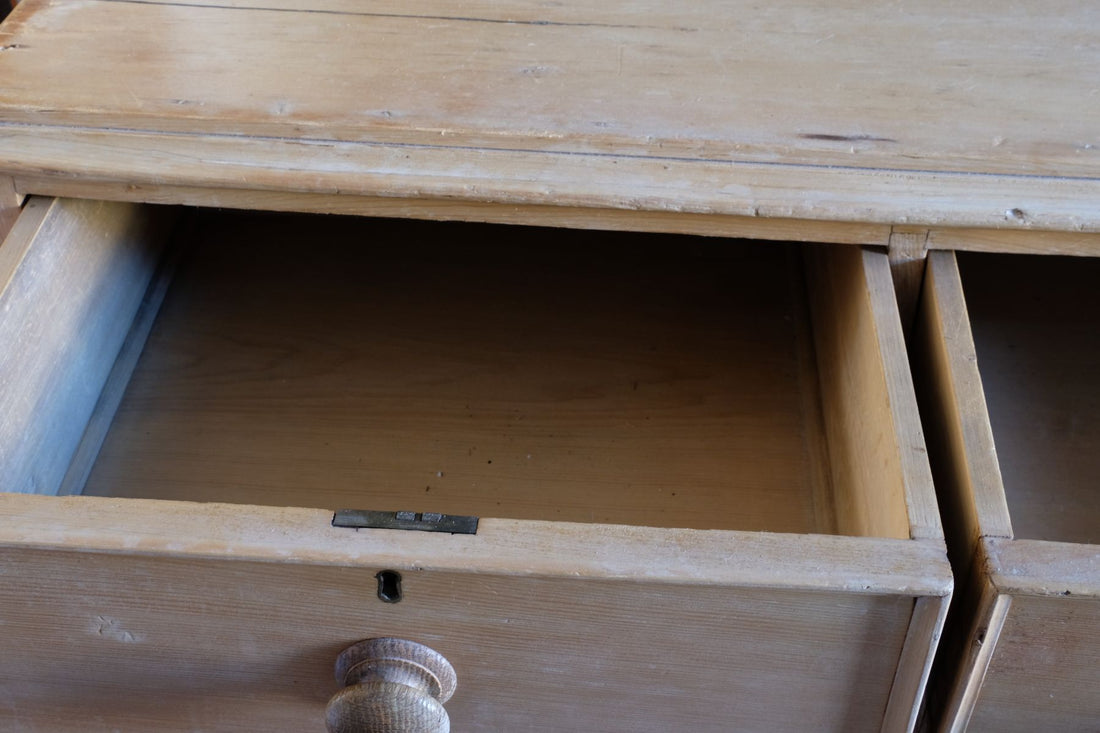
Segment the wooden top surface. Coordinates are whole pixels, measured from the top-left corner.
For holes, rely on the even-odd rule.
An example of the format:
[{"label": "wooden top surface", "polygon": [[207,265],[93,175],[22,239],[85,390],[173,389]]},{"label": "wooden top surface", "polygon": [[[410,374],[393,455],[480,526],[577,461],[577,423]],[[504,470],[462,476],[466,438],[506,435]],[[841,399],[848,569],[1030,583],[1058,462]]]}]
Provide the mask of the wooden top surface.
[{"label": "wooden top surface", "polygon": [[881,3],[733,2],[478,0],[316,0],[307,4],[285,0],[25,0],[0,29],[0,171],[28,181],[61,177],[148,185],[539,204],[822,220],[1100,232],[1100,5],[1075,0]]}]

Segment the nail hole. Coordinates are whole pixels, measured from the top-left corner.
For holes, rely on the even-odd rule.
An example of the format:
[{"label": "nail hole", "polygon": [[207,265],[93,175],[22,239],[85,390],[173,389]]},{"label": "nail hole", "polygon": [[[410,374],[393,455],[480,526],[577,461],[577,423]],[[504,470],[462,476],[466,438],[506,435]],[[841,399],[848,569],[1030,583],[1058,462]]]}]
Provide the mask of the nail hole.
[{"label": "nail hole", "polygon": [[390,570],[383,570],[377,573],[376,578],[378,582],[378,596],[381,601],[388,603],[395,603],[400,602],[402,598],[401,583],[401,576],[398,572]]}]

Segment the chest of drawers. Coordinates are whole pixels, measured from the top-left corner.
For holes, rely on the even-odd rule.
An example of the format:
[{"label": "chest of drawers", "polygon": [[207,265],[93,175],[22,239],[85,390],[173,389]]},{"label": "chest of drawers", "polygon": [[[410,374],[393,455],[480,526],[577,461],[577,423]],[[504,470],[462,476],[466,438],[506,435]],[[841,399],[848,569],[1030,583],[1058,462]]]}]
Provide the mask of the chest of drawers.
[{"label": "chest of drawers", "polygon": [[[7,223],[30,194],[2,250],[0,529],[6,597],[2,714],[28,729],[319,728],[337,654],[363,637],[394,637],[427,644],[454,665],[459,688],[447,706],[458,730],[904,730],[914,728],[954,579],[948,564],[906,353],[930,249],[1090,254],[1099,251],[1095,10],[1078,3],[968,7],[714,3],[404,3],[372,2],[25,0],[0,27],[0,213]],[[331,526],[337,509],[409,511],[391,520],[416,527],[442,514],[480,517],[476,535]],[[214,208],[298,213],[230,214]]]}]

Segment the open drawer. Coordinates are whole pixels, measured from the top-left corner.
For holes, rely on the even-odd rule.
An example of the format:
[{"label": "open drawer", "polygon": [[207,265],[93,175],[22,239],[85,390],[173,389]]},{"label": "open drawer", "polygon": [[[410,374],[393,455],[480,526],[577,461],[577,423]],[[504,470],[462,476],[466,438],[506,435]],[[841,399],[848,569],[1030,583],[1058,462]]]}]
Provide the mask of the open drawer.
[{"label": "open drawer", "polygon": [[960,588],[958,608],[949,618],[942,662],[937,662],[937,699],[944,731],[1095,731],[1100,723],[1100,415],[1100,261],[1093,259],[933,252],[929,256],[915,354],[924,417],[952,560]]},{"label": "open drawer", "polygon": [[[0,597],[0,720],[32,730],[214,730],[322,730],[336,654],[360,638],[397,637],[427,644],[454,664],[459,688],[447,707],[457,731],[906,730],[913,727],[952,586],[885,253],[857,248],[493,226],[185,210],[92,201],[31,199],[0,253],[0,415]],[[332,526],[333,511],[345,508],[479,516],[476,535]]]}]

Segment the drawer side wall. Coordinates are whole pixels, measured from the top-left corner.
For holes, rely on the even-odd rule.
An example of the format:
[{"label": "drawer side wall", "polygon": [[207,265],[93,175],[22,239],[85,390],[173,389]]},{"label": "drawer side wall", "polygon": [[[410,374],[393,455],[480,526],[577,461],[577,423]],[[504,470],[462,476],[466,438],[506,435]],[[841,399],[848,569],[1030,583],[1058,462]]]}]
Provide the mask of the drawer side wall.
[{"label": "drawer side wall", "polygon": [[55,494],[145,292],[160,255],[162,210],[136,205],[59,199],[32,199],[0,250],[0,403],[0,491]]}]

